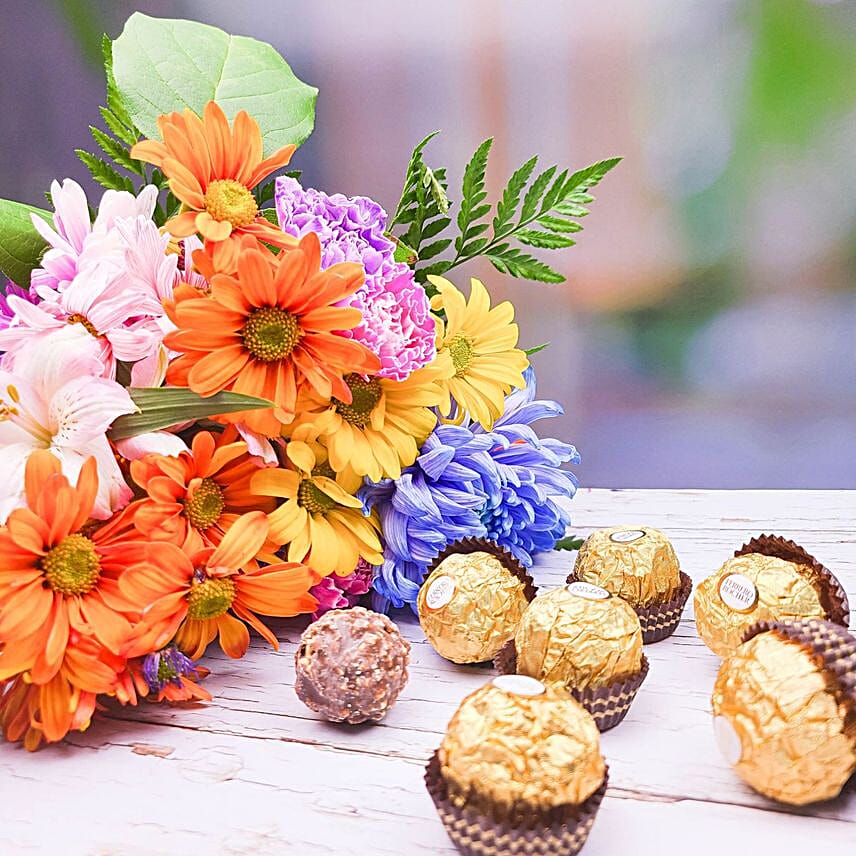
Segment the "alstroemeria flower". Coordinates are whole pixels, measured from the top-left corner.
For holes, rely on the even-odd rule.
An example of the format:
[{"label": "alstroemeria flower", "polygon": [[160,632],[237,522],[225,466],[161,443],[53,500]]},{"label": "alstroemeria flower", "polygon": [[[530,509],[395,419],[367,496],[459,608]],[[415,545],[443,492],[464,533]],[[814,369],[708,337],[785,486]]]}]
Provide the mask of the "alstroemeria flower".
[{"label": "alstroemeria flower", "polygon": [[12,510],[22,504],[25,466],[30,452],[47,448],[60,460],[63,473],[71,482],[75,482],[85,461],[90,457],[96,458],[98,473],[98,490],[92,513],[93,518],[105,519],[130,501],[132,492],[125,481],[105,433],[117,416],[133,412],[136,408],[126,389],[114,381],[99,376],[101,365],[96,356],[80,347],[74,326],[68,326],[51,337],[38,340],[17,355],[13,372],[0,370],[0,522],[4,522]]}]

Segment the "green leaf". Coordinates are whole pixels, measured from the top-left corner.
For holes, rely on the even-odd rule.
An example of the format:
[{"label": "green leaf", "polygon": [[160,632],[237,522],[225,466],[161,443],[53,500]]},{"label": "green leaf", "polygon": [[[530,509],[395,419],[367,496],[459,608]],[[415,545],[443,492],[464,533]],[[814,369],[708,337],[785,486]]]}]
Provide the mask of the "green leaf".
[{"label": "green leaf", "polygon": [[566,536],[556,541],[554,548],[556,550],[566,550],[570,551],[579,550],[582,546],[584,542],[584,538],[580,538],[570,535],[572,536]]},{"label": "green leaf", "polygon": [[555,165],[550,167],[537,176],[525,194],[523,204],[518,222],[522,224],[534,217],[539,208],[541,199],[557,168]]},{"label": "green leaf", "polygon": [[158,388],[130,388],[128,392],[141,412],[120,416],[115,420],[109,432],[110,438],[115,441],[170,427],[185,421],[210,416],[272,407],[272,403],[264,399],[232,392],[220,392],[208,397],[203,397],[185,388],[162,387]]},{"label": "green leaf", "polygon": [[514,237],[519,241],[524,244],[538,248],[556,249],[573,246],[576,242],[572,239],[564,235],[554,233],[528,229],[521,229],[515,232]]},{"label": "green leaf", "polygon": [[[122,98],[117,87],[113,71],[113,41],[104,33],[101,44],[106,78],[106,94],[107,108],[115,116],[116,120],[124,126],[130,134],[136,130],[133,123],[125,108]],[[121,135],[117,133],[121,140]]]},{"label": "green leaf", "polygon": [[96,182],[109,189],[124,190],[131,193],[135,192],[134,185],[130,178],[122,175],[103,160],[81,149],[75,149],[75,154],[87,168]]},{"label": "green leaf", "polygon": [[465,168],[462,185],[462,199],[457,218],[457,225],[462,235],[454,242],[459,255],[463,246],[471,236],[470,229],[471,225],[487,214],[492,206],[483,203],[487,195],[485,188],[485,178],[488,156],[493,143],[493,138],[488,138],[479,145]]},{"label": "green leaf", "polygon": [[614,157],[597,162],[574,173],[567,179],[561,195],[564,198],[568,197],[572,191],[588,189],[598,184],[604,176],[618,164],[623,159],[619,157]]},{"label": "green leaf", "polygon": [[31,270],[37,266],[47,245],[34,227],[31,220],[31,214],[35,214],[51,224],[52,214],[41,209],[8,200],[0,200],[0,271],[23,288],[29,285]]},{"label": "green leaf", "polygon": [[452,243],[452,239],[442,239],[421,248],[419,252],[419,260],[428,260],[438,255],[446,249]]},{"label": "green leaf", "polygon": [[582,231],[583,227],[579,224],[573,221],[549,215],[545,215],[538,218],[535,222],[545,228],[555,232],[570,232],[572,233]]},{"label": "green leaf", "polygon": [[114,135],[128,146],[132,146],[137,142],[139,135],[134,131],[128,130],[111,110],[105,107],[100,107],[99,111],[106,125]]},{"label": "green leaf", "polygon": [[524,350],[524,352],[527,356],[531,356],[540,352],[544,350],[550,346],[551,342],[546,342],[534,347]]},{"label": "green leaf", "polygon": [[268,155],[282,146],[303,143],[313,130],[317,89],[300,81],[285,61],[271,45],[245,36],[232,36],[215,27],[191,21],[155,18],[134,12],[112,46],[112,68],[117,90],[131,120],[149,138],[160,139],[156,121],[161,114],[188,108],[201,115],[207,101],[215,100],[231,120],[243,108],[258,122],[262,132],[264,153]]},{"label": "green leaf", "polygon": [[549,283],[558,283],[563,282],[565,278],[546,264],[516,248],[507,249],[502,246],[491,251],[486,251],[485,255],[498,271],[514,277]]},{"label": "green leaf", "polygon": [[512,174],[497,206],[497,212],[493,222],[493,227],[496,237],[502,237],[505,231],[510,228],[519,203],[521,194],[538,160],[538,156],[533,156]]},{"label": "green leaf", "polygon": [[99,146],[113,161],[127,170],[135,173],[141,176],[145,177],[145,170],[141,162],[130,157],[128,150],[118,141],[112,138],[103,131],[94,126],[90,126],[90,131],[94,140]]}]

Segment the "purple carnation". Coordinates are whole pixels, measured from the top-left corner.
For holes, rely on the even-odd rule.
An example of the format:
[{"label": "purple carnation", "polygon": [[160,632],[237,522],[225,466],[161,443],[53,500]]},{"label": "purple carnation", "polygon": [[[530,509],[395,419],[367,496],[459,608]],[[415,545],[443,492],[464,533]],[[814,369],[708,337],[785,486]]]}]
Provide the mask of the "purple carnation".
[{"label": "purple carnation", "polygon": [[313,614],[313,620],[317,620],[322,615],[330,610],[348,608],[357,604],[361,596],[367,593],[371,587],[373,575],[373,568],[364,559],[360,558],[357,566],[351,574],[344,576],[331,575],[323,578],[310,589],[310,594],[314,596],[319,602],[317,610]]},{"label": "purple carnation", "polygon": [[15,317],[15,312],[9,305],[7,299],[10,296],[15,296],[34,304],[39,303],[39,298],[29,290],[21,287],[9,280],[0,295],[0,329],[4,329],[8,328]]},{"label": "purple carnation", "polygon": [[313,189],[304,189],[292,177],[279,177],[276,182],[275,200],[280,226],[287,233],[299,238],[309,232],[317,233],[321,242],[323,268],[345,261],[361,264],[366,272],[366,283],[342,304],[359,308],[364,317],[359,327],[341,334],[362,343],[380,358],[382,366],[379,376],[400,381],[432,361],[435,355],[435,330],[426,293],[416,282],[409,266],[394,261],[395,244],[384,235],[388,215],[380,205],[366,197],[346,197],[341,194],[328,195]]}]

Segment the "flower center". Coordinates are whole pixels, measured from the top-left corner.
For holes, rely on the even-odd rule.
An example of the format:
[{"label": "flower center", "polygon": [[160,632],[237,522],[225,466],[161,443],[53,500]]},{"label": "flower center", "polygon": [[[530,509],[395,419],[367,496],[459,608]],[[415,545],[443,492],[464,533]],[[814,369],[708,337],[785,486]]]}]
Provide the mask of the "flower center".
[{"label": "flower center", "polygon": [[181,685],[181,678],[188,675],[196,678],[196,672],[193,661],[172,645],[157,652],[150,653],[144,657],[142,665],[143,675],[152,691],[158,692],[164,689],[167,684]]},{"label": "flower center", "polygon": [[204,478],[196,489],[191,497],[185,501],[184,514],[192,526],[197,529],[205,529],[215,524],[220,517],[225,507],[225,501],[222,489],[212,478]]},{"label": "flower center", "polygon": [[93,324],[82,314],[74,313],[67,318],[67,324],[73,324],[77,323],[82,325],[92,336],[98,338],[99,334]]},{"label": "flower center", "polygon": [[236,595],[236,589],[233,580],[229,577],[206,577],[203,572],[201,580],[195,574],[192,587],[187,597],[188,603],[188,617],[195,620],[204,620],[218,617],[226,612],[232,604]]},{"label": "flower center", "polygon": [[365,379],[359,375],[352,373],[344,378],[352,393],[352,404],[347,404],[335,398],[332,399],[336,409],[343,419],[352,425],[362,428],[369,423],[372,412],[380,400],[382,392],[380,382],[376,377]]},{"label": "flower center", "polygon": [[258,213],[258,207],[252,194],[243,184],[231,179],[219,179],[211,182],[208,187],[204,196],[204,207],[214,220],[230,222],[234,228],[246,226],[254,221]]},{"label": "flower center", "polygon": [[101,565],[93,542],[88,538],[80,534],[72,534],[65,538],[48,552],[40,561],[40,566],[48,585],[55,591],[64,595],[85,595],[95,587],[100,577]]},{"label": "flower center", "polygon": [[296,316],[283,309],[275,307],[265,307],[253,311],[249,316],[242,332],[243,342],[248,351],[256,358],[265,362],[271,362],[283,359],[291,353],[302,335]]},{"label": "flower center", "polygon": [[309,479],[303,479],[300,483],[298,489],[297,498],[298,504],[306,509],[309,513],[325,513],[336,506],[336,502],[321,490]]},{"label": "flower center", "polygon": [[456,371],[455,377],[461,377],[465,375],[474,357],[474,351],[472,342],[469,338],[462,334],[457,334],[447,343],[447,347],[450,353],[454,367]]}]

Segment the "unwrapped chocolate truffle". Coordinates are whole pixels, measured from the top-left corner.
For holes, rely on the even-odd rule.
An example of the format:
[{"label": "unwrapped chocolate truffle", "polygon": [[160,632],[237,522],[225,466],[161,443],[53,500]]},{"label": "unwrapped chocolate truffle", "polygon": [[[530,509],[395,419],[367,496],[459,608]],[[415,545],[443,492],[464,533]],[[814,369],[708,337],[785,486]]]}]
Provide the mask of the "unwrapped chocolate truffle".
[{"label": "unwrapped chocolate truffle", "polygon": [[645,643],[660,641],[673,633],[677,626],[692,586],[690,578],[681,571],[677,556],[668,538],[659,530],[645,526],[631,527],[623,526],[598,530],[588,537],[579,551],[573,571],[567,582],[577,580],[597,585],[629,602],[639,617]]},{"label": "unwrapped chocolate truffle", "polygon": [[767,797],[789,804],[802,805],[835,798],[856,768],[856,639],[836,623],[813,619],[794,622],[760,622],[747,631],[745,642],[722,663],[713,691],[712,702],[716,735],[722,752],[745,782]]},{"label": "unwrapped chocolate truffle", "polygon": [[559,685],[547,686],[527,676],[501,676],[465,698],[451,720],[441,745],[428,767],[425,781],[452,840],[465,853],[576,853],[587,836],[606,786],[606,767],[600,751],[598,731],[590,715]]},{"label": "unwrapped chocolate truffle", "polygon": [[296,681],[295,690],[299,698],[309,707],[331,721],[355,724],[367,721],[380,721],[394,703],[407,681],[410,645],[401,635],[395,624],[386,616],[360,607],[344,610],[332,610],[310,625],[303,633],[295,658]]},{"label": "unwrapped chocolate truffle", "polygon": [[795,620],[807,618],[827,619],[846,627],[848,623],[847,599],[837,579],[802,548],[792,542],[779,537],[762,535],[745,545],[715,573],[697,585],[694,599],[695,617],[698,633],[708,647],[722,658],[736,651],[748,627],[760,621]]},{"label": "unwrapped chocolate truffle", "polygon": [[420,623],[427,639],[440,655],[455,663],[477,663],[491,660],[503,645],[513,636],[520,618],[535,593],[534,585],[525,570],[512,555],[496,545],[479,539],[468,539],[448,546],[434,562],[418,594],[417,605]]},{"label": "unwrapped chocolate truffle", "polygon": [[602,588],[584,583],[572,583],[536,597],[525,611],[514,637],[517,672],[547,682],[557,681],[578,689],[597,688],[638,673],[642,667],[642,634],[638,617],[628,603],[621,598],[612,596]]}]

